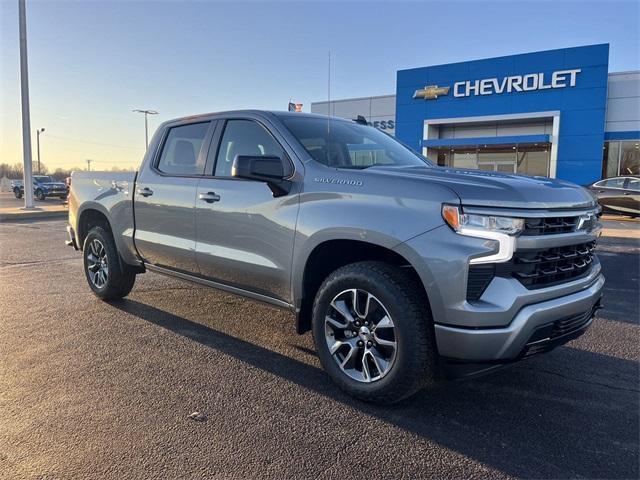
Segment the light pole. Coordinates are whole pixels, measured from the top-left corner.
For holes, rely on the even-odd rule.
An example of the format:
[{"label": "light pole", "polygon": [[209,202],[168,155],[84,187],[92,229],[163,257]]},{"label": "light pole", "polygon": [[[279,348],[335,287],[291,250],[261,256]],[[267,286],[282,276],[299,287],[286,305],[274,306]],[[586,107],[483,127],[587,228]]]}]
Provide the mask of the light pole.
[{"label": "light pole", "polygon": [[37,130],[36,129],[37,137],[37,152],[38,170],[38,174],[41,174],[41,170],[40,151],[40,144],[39,140],[40,134],[44,132],[46,128],[41,128]]},{"label": "light pole", "polygon": [[33,209],[32,161],[30,116],[29,105],[28,72],[27,45],[26,20],[26,11],[25,0],[19,0],[19,29],[20,63],[21,95],[22,123],[23,145],[23,178],[25,205],[25,209]]},{"label": "light pole", "polygon": [[148,148],[148,115],[155,115],[159,112],[152,110],[134,109],[136,110],[131,110],[135,113],[142,113],[144,114],[145,126],[145,138],[146,148]]}]

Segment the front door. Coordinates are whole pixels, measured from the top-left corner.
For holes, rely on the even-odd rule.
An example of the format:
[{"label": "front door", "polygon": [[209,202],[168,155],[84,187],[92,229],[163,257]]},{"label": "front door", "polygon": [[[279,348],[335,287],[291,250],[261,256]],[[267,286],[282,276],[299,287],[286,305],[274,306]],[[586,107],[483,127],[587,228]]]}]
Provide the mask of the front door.
[{"label": "front door", "polygon": [[291,303],[290,276],[296,219],[298,210],[295,184],[290,194],[276,197],[266,183],[231,177],[232,160],[238,155],[275,155],[285,159],[289,157],[279,142],[264,125],[253,119],[230,119],[226,121],[217,150],[212,144],[209,155],[216,159],[212,177],[203,177],[199,182],[196,199],[196,219],[197,233],[196,256],[201,275],[215,281],[272,297]]},{"label": "front door", "polygon": [[206,158],[205,139],[210,138],[210,131],[213,127],[211,122],[202,122],[174,126],[168,129],[158,154],[151,164],[142,169],[137,180],[134,204],[136,229],[135,236],[135,246],[146,263],[158,266],[191,273],[198,273],[195,255],[195,201],[198,182],[203,173]]}]

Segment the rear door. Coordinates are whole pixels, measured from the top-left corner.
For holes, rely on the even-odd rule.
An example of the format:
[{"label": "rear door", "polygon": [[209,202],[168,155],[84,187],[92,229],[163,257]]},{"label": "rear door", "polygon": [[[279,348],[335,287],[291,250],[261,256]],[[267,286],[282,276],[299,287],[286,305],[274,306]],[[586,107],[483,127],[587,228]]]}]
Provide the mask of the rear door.
[{"label": "rear door", "polygon": [[221,140],[212,142],[209,165],[215,159],[215,166],[209,174],[200,180],[196,197],[197,257],[201,275],[214,281],[278,299],[287,302],[291,302],[290,277],[295,227],[298,209],[297,189],[299,185],[294,184],[289,194],[276,197],[266,183],[231,177],[231,166],[236,155],[274,155],[287,159],[291,158],[283,146],[283,142],[257,118],[228,118],[216,136]]},{"label": "rear door", "polygon": [[197,185],[204,172],[207,150],[216,122],[207,121],[191,123],[178,123],[167,128],[158,150],[150,164],[145,165],[137,180],[134,202],[136,230],[135,235],[135,246],[146,263],[189,273],[197,273],[198,269],[195,257],[195,202]]},{"label": "rear door", "polygon": [[627,179],[627,182],[625,186],[623,207],[627,213],[638,215],[640,214],[640,178],[631,177]]},{"label": "rear door", "polygon": [[626,199],[624,193],[625,177],[617,177],[603,180],[594,185],[599,202],[603,207],[613,211],[623,211]]}]

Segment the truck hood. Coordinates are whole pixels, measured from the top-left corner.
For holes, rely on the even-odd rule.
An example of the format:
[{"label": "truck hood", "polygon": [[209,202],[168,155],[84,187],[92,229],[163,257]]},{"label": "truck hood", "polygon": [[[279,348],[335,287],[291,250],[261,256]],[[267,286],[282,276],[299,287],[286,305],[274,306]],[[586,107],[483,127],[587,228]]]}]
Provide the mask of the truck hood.
[{"label": "truck hood", "polygon": [[458,195],[463,205],[505,208],[557,209],[588,208],[595,206],[595,200],[587,190],[573,183],[544,177],[532,177],[512,174],[431,166],[414,166],[410,167],[373,167],[364,171],[375,174],[418,179],[448,187]]}]

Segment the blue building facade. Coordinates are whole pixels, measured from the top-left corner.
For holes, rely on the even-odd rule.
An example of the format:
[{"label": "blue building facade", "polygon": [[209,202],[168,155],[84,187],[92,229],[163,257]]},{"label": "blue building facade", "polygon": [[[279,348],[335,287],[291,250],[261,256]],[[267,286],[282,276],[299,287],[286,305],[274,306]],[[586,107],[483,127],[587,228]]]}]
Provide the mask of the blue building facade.
[{"label": "blue building facade", "polygon": [[[443,165],[556,177],[582,184],[587,184],[602,178],[607,100],[609,44],[601,44],[404,70],[397,71],[395,136]],[[640,131],[617,132],[608,138],[639,138]]]}]

